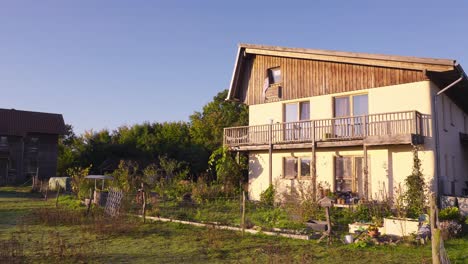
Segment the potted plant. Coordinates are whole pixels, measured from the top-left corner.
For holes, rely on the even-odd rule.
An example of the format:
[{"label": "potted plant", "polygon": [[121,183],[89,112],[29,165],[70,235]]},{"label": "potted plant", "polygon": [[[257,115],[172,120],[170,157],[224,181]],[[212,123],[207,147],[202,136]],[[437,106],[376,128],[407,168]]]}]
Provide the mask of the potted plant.
[{"label": "potted plant", "polygon": [[374,224],[370,225],[369,224],[368,231],[367,229],[368,233],[369,236],[374,238],[379,236],[380,235],[378,226]]}]

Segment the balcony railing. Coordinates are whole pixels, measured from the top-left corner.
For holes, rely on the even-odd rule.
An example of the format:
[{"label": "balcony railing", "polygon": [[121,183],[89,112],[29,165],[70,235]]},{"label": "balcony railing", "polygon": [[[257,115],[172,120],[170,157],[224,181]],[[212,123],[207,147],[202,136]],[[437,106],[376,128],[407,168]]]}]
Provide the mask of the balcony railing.
[{"label": "balcony railing", "polygon": [[385,136],[414,134],[422,136],[430,136],[431,126],[431,119],[430,115],[422,114],[416,111],[406,111],[402,112],[396,112],[348,117],[344,117],[283,123],[225,128],[224,133],[224,145],[229,146],[258,145],[269,144],[271,139],[271,144],[312,142],[313,137],[317,141],[329,141],[363,139],[372,136]]}]

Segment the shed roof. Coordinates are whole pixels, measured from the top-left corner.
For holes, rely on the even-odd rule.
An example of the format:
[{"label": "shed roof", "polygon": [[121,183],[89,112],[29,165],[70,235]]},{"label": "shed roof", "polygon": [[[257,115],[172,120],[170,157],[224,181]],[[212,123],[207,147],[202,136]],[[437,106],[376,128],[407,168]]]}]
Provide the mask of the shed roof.
[{"label": "shed roof", "polygon": [[10,135],[23,136],[29,133],[56,134],[65,134],[65,125],[63,117],[61,114],[26,111],[11,109],[0,109],[0,135]]}]

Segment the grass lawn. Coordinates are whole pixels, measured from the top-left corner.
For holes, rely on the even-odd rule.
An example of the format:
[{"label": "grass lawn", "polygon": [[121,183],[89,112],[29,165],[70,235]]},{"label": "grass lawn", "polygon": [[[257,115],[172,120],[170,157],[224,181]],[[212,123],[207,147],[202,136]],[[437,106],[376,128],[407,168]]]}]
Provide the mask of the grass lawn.
[{"label": "grass lawn", "polygon": [[[106,229],[91,221],[78,223],[71,221],[74,216],[69,209],[70,214],[60,216],[68,219],[66,224],[45,223],[32,219],[39,208],[55,208],[55,198],[46,202],[29,193],[27,189],[2,187],[0,191],[0,248],[0,263],[5,263],[5,259],[1,259],[7,250],[6,244],[16,248],[23,247],[22,254],[7,260],[22,263],[72,263],[76,262],[99,263],[272,263],[431,263],[430,246],[414,246],[406,245],[357,248],[344,245],[338,241],[328,248],[325,244],[318,244],[314,241],[305,241],[259,235],[246,235],[242,237],[239,233],[209,228],[202,228],[172,223],[163,223],[155,222],[143,224],[140,219],[133,220],[130,224],[119,224]],[[446,241],[445,246],[452,263],[468,263],[468,237]],[[81,215],[82,210],[74,209],[76,215]]]}]

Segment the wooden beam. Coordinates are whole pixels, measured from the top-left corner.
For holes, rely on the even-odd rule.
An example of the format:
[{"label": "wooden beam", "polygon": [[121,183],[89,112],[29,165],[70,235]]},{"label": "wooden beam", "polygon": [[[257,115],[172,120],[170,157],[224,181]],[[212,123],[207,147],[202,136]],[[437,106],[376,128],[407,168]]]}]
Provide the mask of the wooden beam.
[{"label": "wooden beam", "polygon": [[273,184],[272,167],[273,144],[272,143],[272,132],[273,120],[271,120],[268,130],[268,134],[269,148],[269,165],[268,163],[269,169],[269,186],[271,186]]},{"label": "wooden beam", "polygon": [[312,149],[312,157],[311,162],[312,162],[311,166],[312,186],[312,197],[313,201],[316,201],[317,197],[317,183],[316,164],[316,149],[315,144],[315,121],[312,121],[311,126]]},{"label": "wooden beam", "polygon": [[440,72],[453,70],[454,68],[453,64],[449,65],[436,64],[417,62],[402,61],[387,59],[375,59],[369,58],[362,56],[343,56],[329,55],[309,53],[305,53],[286,51],[281,51],[261,49],[251,48],[246,48],[246,53],[257,54],[262,55],[282,57],[317,60],[320,61],[325,61],[346,63],[362,65],[385,67],[394,68],[415,70],[419,70],[421,71],[426,70]]},{"label": "wooden beam", "polygon": [[368,179],[368,159],[367,146],[365,145],[363,146],[364,156],[364,192],[364,196],[368,202],[369,199],[369,197],[368,184],[369,184]]},{"label": "wooden beam", "polygon": [[323,148],[330,147],[338,147],[357,146],[362,146],[364,143],[365,142],[361,139],[357,140],[351,140],[333,141],[321,141],[317,142],[317,147]]},{"label": "wooden beam", "polygon": [[364,140],[364,144],[369,145],[367,146],[388,145],[408,144],[412,144],[412,134],[403,134],[399,135],[385,135],[369,136],[365,139]]}]

